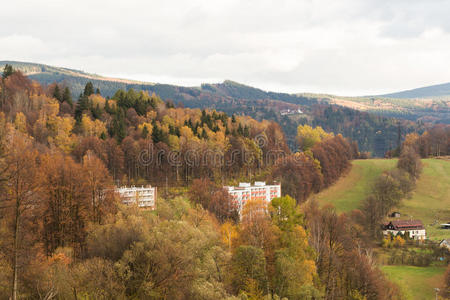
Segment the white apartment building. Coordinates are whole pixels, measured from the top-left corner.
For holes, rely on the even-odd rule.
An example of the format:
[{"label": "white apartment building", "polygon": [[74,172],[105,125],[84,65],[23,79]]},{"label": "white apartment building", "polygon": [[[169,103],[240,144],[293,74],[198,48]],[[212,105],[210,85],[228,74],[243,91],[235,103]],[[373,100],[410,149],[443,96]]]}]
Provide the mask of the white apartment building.
[{"label": "white apartment building", "polygon": [[157,188],[155,187],[151,187],[149,184],[148,186],[134,187],[136,186],[126,187],[122,187],[116,188],[116,192],[118,193],[123,204],[130,205],[136,205],[140,208],[155,210],[156,206]]},{"label": "white apartment building", "polygon": [[225,188],[228,192],[233,198],[238,208],[239,214],[241,214],[242,209],[249,200],[253,200],[257,199],[264,200],[267,204],[274,198],[281,197],[281,185],[268,185],[267,186],[265,182],[257,181],[252,185],[249,183],[239,183],[239,187],[231,186],[225,186]]}]

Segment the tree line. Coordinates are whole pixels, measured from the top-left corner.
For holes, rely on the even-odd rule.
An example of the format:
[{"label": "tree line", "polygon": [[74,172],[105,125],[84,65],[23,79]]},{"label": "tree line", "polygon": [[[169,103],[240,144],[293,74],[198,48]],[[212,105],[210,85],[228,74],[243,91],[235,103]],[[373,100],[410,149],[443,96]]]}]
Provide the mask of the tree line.
[{"label": "tree line", "polygon": [[270,178],[281,183],[283,193],[288,194],[297,199],[298,203],[304,202],[311,194],[316,193],[332,184],[349,170],[351,160],[359,157],[358,146],[344,138],[339,133],[337,136],[327,133],[320,127],[313,128],[308,125],[299,125],[297,137],[301,152],[297,152],[278,159],[272,169]]},{"label": "tree line", "polygon": [[[402,139],[406,134],[416,131],[422,133],[426,127],[422,122],[409,121],[408,119],[416,120],[419,116],[405,114],[401,112],[383,111],[381,116],[376,114],[328,104],[320,98],[316,97],[271,92],[267,92],[230,81],[226,81],[219,84],[203,84],[199,87],[182,87],[165,84],[136,84],[99,80],[54,73],[54,69],[47,72],[29,75],[30,77],[44,85],[50,85],[57,81],[59,85],[67,85],[75,98],[83,92],[85,85],[90,81],[101,90],[104,96],[112,97],[118,89],[126,90],[145,91],[150,94],[154,93],[165,99],[172,99],[190,108],[214,108],[230,115],[239,114],[250,116],[257,120],[269,120],[277,122],[281,126],[292,149],[295,149],[295,139],[297,126],[307,124],[314,126],[320,126],[327,131],[338,133],[357,142],[360,149],[365,152],[371,152],[374,157],[383,157],[386,151],[399,146],[398,139],[398,127],[400,122]],[[296,109],[300,107],[304,112],[306,117],[295,117],[281,116],[278,111],[289,108]],[[46,66],[40,66],[45,71]],[[19,66],[22,70],[27,67]]]},{"label": "tree line", "polygon": [[88,151],[92,152],[106,165],[114,180],[127,184],[138,184],[145,181],[157,185],[168,183],[177,185],[190,183],[193,179],[206,176],[222,182],[231,178],[247,176],[253,177],[273,164],[279,154],[289,153],[283,132],[278,124],[268,121],[259,122],[249,117],[229,115],[212,110],[189,109],[174,105],[173,101],[164,101],[154,94],[150,95],[144,92],[118,90],[111,99],[102,97],[100,92],[89,81],[75,102],[67,92],[67,88],[54,83],[45,88],[30,80],[19,72],[6,72],[2,80],[1,93],[1,108],[7,120],[14,123],[15,128],[23,133],[32,137],[35,143],[60,150],[70,155],[79,163]]}]

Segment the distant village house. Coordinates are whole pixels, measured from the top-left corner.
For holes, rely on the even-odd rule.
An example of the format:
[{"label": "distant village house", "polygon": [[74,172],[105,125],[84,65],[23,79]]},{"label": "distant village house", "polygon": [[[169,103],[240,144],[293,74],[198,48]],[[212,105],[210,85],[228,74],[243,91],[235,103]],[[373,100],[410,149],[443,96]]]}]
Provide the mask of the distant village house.
[{"label": "distant village house", "polygon": [[450,239],[445,239],[443,240],[439,243],[440,248],[441,247],[444,247],[448,249],[449,251],[450,249]]},{"label": "distant village house", "polygon": [[426,231],[423,224],[420,220],[393,220],[383,226],[383,235],[387,235],[391,234],[395,236],[400,233],[404,235],[408,233],[409,238],[416,240],[424,240],[426,237]]},{"label": "distant village house", "polygon": [[448,223],[441,224],[441,228],[444,229],[450,229],[450,222],[446,222]]},{"label": "distant village house", "polygon": [[288,109],[284,109],[286,110],[281,110],[280,113],[282,116],[287,115],[300,114],[304,113],[299,109],[294,110]]}]

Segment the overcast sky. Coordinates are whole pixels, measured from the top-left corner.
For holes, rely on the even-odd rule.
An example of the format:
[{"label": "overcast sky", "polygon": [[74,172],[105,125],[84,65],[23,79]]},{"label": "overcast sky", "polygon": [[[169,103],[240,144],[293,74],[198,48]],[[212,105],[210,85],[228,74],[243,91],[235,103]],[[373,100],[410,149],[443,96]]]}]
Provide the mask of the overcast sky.
[{"label": "overcast sky", "polygon": [[112,1],[15,0],[2,1],[0,11],[0,60],[20,60],[73,68],[97,74],[155,82],[185,85],[198,85],[202,82],[218,82],[229,79],[267,90],[290,92],[317,92],[344,95],[363,95],[384,93],[450,81],[450,1],[428,0],[370,0],[290,1],[242,0],[136,1],[130,0]]}]

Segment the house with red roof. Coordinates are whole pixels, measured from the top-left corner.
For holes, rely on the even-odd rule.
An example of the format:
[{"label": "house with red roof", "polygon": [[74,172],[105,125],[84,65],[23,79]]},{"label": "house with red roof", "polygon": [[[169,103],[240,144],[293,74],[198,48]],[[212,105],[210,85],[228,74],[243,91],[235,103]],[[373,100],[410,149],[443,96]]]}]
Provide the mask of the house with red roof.
[{"label": "house with red roof", "polygon": [[421,220],[393,220],[388,223],[383,225],[383,235],[387,235],[391,234],[395,236],[400,233],[404,236],[406,232],[411,239],[418,240],[422,240],[426,239],[426,231],[423,224]]}]

